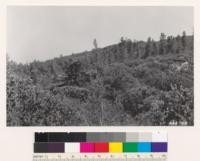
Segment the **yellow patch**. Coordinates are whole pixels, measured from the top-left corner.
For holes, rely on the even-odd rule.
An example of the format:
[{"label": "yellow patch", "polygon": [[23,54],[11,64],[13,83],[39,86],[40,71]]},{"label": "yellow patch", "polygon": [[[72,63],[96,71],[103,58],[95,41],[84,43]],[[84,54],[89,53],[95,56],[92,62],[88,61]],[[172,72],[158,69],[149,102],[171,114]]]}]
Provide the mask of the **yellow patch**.
[{"label": "yellow patch", "polygon": [[123,151],[123,147],[121,142],[111,142],[113,143],[109,143],[109,152],[112,153],[118,153]]}]

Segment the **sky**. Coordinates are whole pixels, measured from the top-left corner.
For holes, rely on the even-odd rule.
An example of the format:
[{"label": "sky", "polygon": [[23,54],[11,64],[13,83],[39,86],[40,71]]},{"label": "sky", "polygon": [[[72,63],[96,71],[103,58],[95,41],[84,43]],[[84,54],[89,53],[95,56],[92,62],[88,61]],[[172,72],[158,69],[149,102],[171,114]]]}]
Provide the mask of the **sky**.
[{"label": "sky", "polygon": [[137,40],[146,40],[149,36],[154,39],[158,40],[161,32],[163,32],[167,35],[175,35],[179,34],[181,35],[184,30],[189,35],[191,35],[193,31],[193,7],[147,7],[143,6],[121,7],[84,7],[50,6],[7,6],[7,53],[11,59],[19,63],[28,63],[35,60],[45,61],[61,55],[67,55],[93,49],[93,40],[96,38],[99,47],[104,47],[109,45],[119,43],[121,36]]}]

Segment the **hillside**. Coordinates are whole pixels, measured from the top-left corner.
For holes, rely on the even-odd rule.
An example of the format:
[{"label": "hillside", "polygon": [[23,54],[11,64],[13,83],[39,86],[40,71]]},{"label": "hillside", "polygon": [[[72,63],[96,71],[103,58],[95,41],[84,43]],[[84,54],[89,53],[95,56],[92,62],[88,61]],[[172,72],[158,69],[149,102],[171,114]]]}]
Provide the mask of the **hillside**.
[{"label": "hillside", "polygon": [[13,126],[71,126],[75,125],[100,126],[120,125],[133,126],[141,125],[144,126],[155,125],[159,126],[166,125],[193,125],[193,113],[194,109],[193,102],[193,36],[187,36],[184,32],[182,36],[167,36],[162,33],[159,41],[155,41],[150,38],[146,41],[134,41],[121,38],[120,43],[109,46],[103,48],[99,48],[68,56],[62,56],[43,62],[37,61],[27,64],[19,64],[7,59],[7,126]]}]

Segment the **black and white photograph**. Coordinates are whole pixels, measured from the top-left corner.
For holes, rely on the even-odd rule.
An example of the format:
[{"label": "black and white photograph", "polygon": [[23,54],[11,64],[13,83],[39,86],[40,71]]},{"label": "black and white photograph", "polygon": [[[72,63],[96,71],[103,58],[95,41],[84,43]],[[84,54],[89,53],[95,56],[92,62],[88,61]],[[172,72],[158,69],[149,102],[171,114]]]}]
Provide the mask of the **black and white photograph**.
[{"label": "black and white photograph", "polygon": [[7,126],[194,126],[194,121],[194,51],[194,32],[193,7],[189,6],[7,6],[6,31],[6,100]]}]

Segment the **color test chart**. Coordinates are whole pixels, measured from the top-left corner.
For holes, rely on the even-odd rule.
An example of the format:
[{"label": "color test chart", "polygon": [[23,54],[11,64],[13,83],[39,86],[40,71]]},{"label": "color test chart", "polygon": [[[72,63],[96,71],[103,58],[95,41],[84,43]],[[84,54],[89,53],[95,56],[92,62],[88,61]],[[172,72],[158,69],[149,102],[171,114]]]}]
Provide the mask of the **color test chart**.
[{"label": "color test chart", "polygon": [[167,134],[164,132],[143,132],[121,133],[118,132],[106,133],[101,132],[97,133],[92,132],[82,133],[80,132],[76,133],[35,133],[34,154],[34,161],[41,161],[55,160],[59,159],[64,161],[67,160],[109,160],[107,161],[116,160],[127,160],[150,161],[163,161],[167,160],[168,143]]}]

